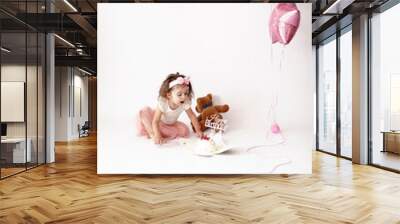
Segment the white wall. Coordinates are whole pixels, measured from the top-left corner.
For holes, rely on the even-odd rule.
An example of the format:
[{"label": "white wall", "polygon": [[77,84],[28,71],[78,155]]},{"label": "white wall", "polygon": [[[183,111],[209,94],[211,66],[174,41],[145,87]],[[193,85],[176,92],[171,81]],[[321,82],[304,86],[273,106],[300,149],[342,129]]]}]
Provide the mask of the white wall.
[{"label": "white wall", "polygon": [[[55,133],[55,141],[67,141],[79,138],[78,128],[78,124],[83,125],[84,122],[88,120],[88,78],[81,72],[75,68],[69,67],[56,67],[55,96],[55,118],[56,122]],[[82,111],[80,114],[77,105],[82,105]],[[81,97],[78,97],[80,93]]]},{"label": "white wall", "polygon": [[[77,70],[75,70],[74,81],[73,86],[74,84],[74,101],[75,99],[74,106],[72,116],[71,124],[72,128],[71,133],[73,137],[74,138],[80,137],[79,136],[78,130],[77,128],[78,124],[83,125],[85,121],[88,121],[88,78],[87,76],[83,77],[81,72]],[[79,110],[80,108],[81,112]],[[81,102],[78,101],[80,100]]]},{"label": "white wall", "polygon": [[[314,89],[313,98],[313,119],[314,125],[313,123],[314,131],[313,129],[314,137],[314,142],[316,142],[317,136],[317,126],[318,124],[316,123],[317,119],[316,120],[317,115],[316,113],[317,99],[317,95],[316,88]],[[316,77],[317,73],[316,66],[317,60],[316,56],[317,52],[316,47],[314,44],[312,47],[312,73],[311,73],[313,77]],[[314,86],[316,86],[316,78],[314,84]],[[314,147],[314,150],[316,150],[316,147]]]},{"label": "white wall", "polygon": [[70,138],[68,136],[69,130],[69,126],[68,122],[69,116],[69,92],[70,76],[69,67],[56,67],[55,70],[55,141],[66,141]]}]

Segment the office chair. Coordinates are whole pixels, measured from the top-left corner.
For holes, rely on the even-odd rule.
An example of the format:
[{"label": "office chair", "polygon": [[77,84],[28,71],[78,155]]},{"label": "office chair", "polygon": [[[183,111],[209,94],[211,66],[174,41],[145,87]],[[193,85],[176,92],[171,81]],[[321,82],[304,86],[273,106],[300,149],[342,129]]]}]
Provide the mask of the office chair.
[{"label": "office chair", "polygon": [[79,138],[82,137],[87,137],[89,134],[90,124],[89,126],[89,121],[85,121],[85,122],[81,128],[79,124],[78,126],[79,132]]}]

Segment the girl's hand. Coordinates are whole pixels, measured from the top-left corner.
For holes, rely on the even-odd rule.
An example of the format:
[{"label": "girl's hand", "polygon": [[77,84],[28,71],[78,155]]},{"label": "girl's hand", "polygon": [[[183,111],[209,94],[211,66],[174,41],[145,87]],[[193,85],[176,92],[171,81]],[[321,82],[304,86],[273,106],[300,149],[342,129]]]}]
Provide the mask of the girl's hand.
[{"label": "girl's hand", "polygon": [[164,143],[164,139],[159,135],[154,135],[153,139],[155,144],[160,144],[160,145]]},{"label": "girl's hand", "polygon": [[202,138],[204,135],[205,134],[201,131],[197,131],[196,133],[199,138]]},{"label": "girl's hand", "polygon": [[202,131],[201,132],[201,128],[196,116],[195,115],[191,108],[189,108],[186,112],[192,123],[194,127],[196,133],[199,138],[202,138],[204,135]]}]

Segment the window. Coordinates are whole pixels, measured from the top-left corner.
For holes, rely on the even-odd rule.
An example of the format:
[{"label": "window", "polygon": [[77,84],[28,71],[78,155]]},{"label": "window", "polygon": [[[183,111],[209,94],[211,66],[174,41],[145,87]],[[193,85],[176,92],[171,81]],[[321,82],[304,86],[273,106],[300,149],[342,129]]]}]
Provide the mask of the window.
[{"label": "window", "polygon": [[397,5],[379,14],[374,14],[371,20],[372,37],[371,62],[372,67],[371,76],[371,103],[370,119],[372,123],[370,126],[372,145],[370,156],[372,164],[396,170],[400,170],[400,80],[400,64],[398,58],[398,52],[400,52],[400,34],[397,29],[400,18],[400,5]]},{"label": "window", "polygon": [[319,45],[318,52],[318,122],[318,149],[324,151],[332,153],[336,153],[336,92],[336,39],[334,39],[322,45]]},{"label": "window", "polygon": [[340,37],[340,123],[340,154],[345,157],[352,158],[352,38],[351,25],[348,30],[344,30],[342,35]]}]

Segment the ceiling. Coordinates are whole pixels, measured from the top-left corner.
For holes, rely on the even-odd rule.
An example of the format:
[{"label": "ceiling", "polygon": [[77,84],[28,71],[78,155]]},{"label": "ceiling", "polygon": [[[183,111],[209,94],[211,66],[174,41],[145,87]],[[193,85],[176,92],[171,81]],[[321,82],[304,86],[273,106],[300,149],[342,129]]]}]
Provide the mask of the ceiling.
[{"label": "ceiling", "polygon": [[180,2],[236,2],[241,3],[250,2],[254,3],[265,2],[283,2],[306,3],[312,3],[313,17],[312,16],[313,30],[313,44],[317,43],[336,32],[338,25],[337,21],[341,20],[340,26],[345,26],[351,23],[352,17],[377,7],[389,0],[276,0],[231,1],[214,1],[210,0],[198,1],[165,1],[133,0],[47,0],[47,8],[45,0],[1,0],[0,5],[0,21],[2,32],[15,34],[7,34],[6,38],[11,38],[7,41],[14,41],[16,47],[21,40],[17,33],[23,31],[27,28],[32,31],[47,32],[54,32],[59,36],[55,38],[56,48],[56,65],[81,66],[96,73],[97,43],[97,3],[140,3],[159,2],[163,3]]}]

